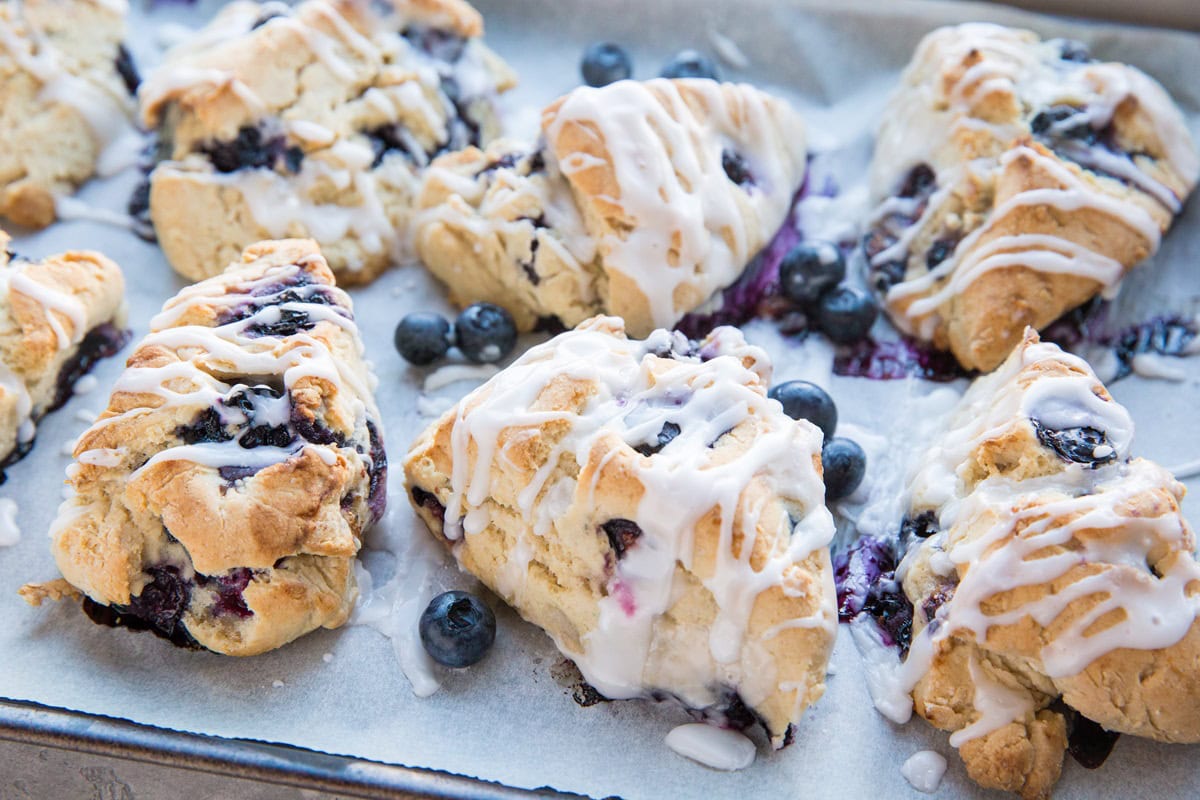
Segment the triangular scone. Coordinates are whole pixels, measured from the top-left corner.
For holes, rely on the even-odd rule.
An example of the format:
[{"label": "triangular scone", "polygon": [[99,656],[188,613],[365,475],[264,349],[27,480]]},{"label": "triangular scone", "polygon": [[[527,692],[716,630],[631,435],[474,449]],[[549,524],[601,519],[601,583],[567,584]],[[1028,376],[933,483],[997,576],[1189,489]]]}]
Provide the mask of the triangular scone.
[{"label": "triangular scone", "polygon": [[[365,364],[349,298],[338,288],[315,243],[301,239],[254,244],[224,274],[184,289],[151,322],[151,333],[137,346],[100,419],[79,439],[68,475],[74,494],[63,504],[53,528],[53,553],[65,579],[87,596],[83,607],[96,622],[151,629],[177,643],[234,655],[252,655],[278,647],[318,627],[337,627],[346,620],[357,592],[352,567],[364,529],[384,511],[386,464],[379,417],[372,395],[374,379]],[[23,590],[35,602],[61,588],[57,583]]]},{"label": "triangular scone", "polygon": [[133,127],[138,75],[124,44],[127,0],[10,0],[0,3],[0,214],[21,226],[43,228],[56,220],[56,198],[69,194],[95,173],[109,174],[130,164],[143,144]]},{"label": "triangular scone", "polygon": [[0,230],[0,481],[3,481],[3,469],[23,457],[33,445],[36,421],[69,400],[75,382],[90,370],[97,360],[114,355],[126,343],[124,285],[121,268],[101,254],[89,251],[70,251],[41,260],[27,260],[9,250],[10,238]]},{"label": "triangular scone", "polygon": [[461,567],[478,577],[528,620],[544,628],[595,689],[608,698],[669,697],[732,725],[763,724],[776,748],[784,745],[804,709],[820,696],[836,624],[828,546],[835,528],[824,501],[818,428],[790,419],[765,395],[771,367],[762,351],[746,344],[737,329],[719,328],[700,344],[660,329],[644,341],[626,339],[620,319],[599,316],[529,351],[435,422],[414,444],[404,464],[412,503],[433,532],[450,547]]},{"label": "triangular scone", "polygon": [[980,379],[967,393],[939,443],[924,457],[911,485],[911,511],[906,530],[917,535],[897,572],[912,613],[912,644],[902,669],[919,715],[952,734],[972,778],[984,786],[1015,791],[1027,798],[1046,798],[1058,777],[1069,731],[1093,722],[1105,729],[1170,742],[1200,742],[1200,567],[1194,559],[1195,539],[1178,506],[1185,490],[1166,470],[1146,460],[1128,458],[1134,428],[1127,412],[1112,399],[1085,362],[1043,342],[1032,331],[996,373]]},{"label": "triangular scone", "polygon": [[415,249],[426,266],[448,286],[452,300],[461,305],[486,299],[510,309],[522,329],[531,329],[547,317],[569,327],[598,312],[622,316],[632,335],[644,336],[657,327],[668,327],[733,283],[784,222],[805,174],[805,133],[802,121],[786,102],[750,86],[696,79],[623,81],[601,88],[580,87],[550,105],[542,114],[542,138],[536,146],[499,141],[485,152],[469,150],[438,159],[426,173],[413,230]]},{"label": "triangular scone", "polygon": [[953,353],[967,369],[993,370],[1019,341],[1026,325],[1040,329],[1097,294],[1113,292],[1126,271],[1153,254],[1200,176],[1200,161],[1184,118],[1160,84],[1132,66],[1092,61],[1080,42],[1039,39],[1033,32],[973,23],[934,31],[922,41],[883,117],[872,168],[872,195],[877,203],[865,241],[872,277],[896,326]]},{"label": "triangular scone", "polygon": [[150,74],[139,94],[144,124],[158,129],[160,159],[151,176],[147,201],[156,234],[173,268],[193,281],[216,274],[247,245],[260,239],[299,236],[316,238],[342,286],[367,282],[400,259],[419,172],[435,155],[473,145],[485,146],[499,131],[494,98],[516,82],[511,70],[482,43],[483,18],[464,0],[306,0],[296,5],[240,1],[227,4],[210,24],[168,54],[163,65]]}]

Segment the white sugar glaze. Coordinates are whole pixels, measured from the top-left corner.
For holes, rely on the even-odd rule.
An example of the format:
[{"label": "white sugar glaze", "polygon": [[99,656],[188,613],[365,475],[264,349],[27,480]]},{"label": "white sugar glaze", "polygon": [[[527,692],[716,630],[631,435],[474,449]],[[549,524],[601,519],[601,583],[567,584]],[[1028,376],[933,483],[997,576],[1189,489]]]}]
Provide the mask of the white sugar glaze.
[{"label": "white sugar glaze", "polygon": [[17,522],[18,506],[17,502],[10,498],[0,498],[0,547],[9,547],[17,544],[20,540],[20,530]]},{"label": "white sugar glaze", "polygon": [[[635,516],[643,531],[638,547],[627,550],[610,580],[610,592],[599,601],[599,622],[581,638],[582,650],[560,641],[556,644],[578,665],[586,680],[606,696],[617,699],[641,696],[656,686],[651,647],[655,622],[674,602],[676,563],[692,564],[694,526],[710,509],[719,508],[721,529],[714,574],[703,581],[718,608],[705,654],[668,666],[674,680],[680,670],[710,678],[694,681],[700,686],[717,684],[758,646],[746,631],[752,606],[759,594],[780,582],[784,571],[830,543],[835,527],[823,501],[824,488],[808,454],[819,452],[821,434],[814,426],[793,424],[763,392],[770,369],[764,352],[745,343],[737,329],[719,328],[702,348],[709,360],[678,356],[669,370],[652,373],[649,353],[672,347],[687,350],[681,334],[656,331],[645,343],[612,335],[621,323],[611,318],[598,318],[531,350],[463,401],[453,413],[451,494],[445,504],[444,533],[452,541],[473,535],[489,525],[488,501],[495,461],[506,458],[499,441],[503,431],[560,419],[571,425],[517,499],[518,510],[530,524],[521,532],[495,587],[512,604],[520,608],[530,554],[527,538],[544,534],[562,502],[594,489],[567,479],[548,487],[547,480],[560,458],[573,458],[581,465],[589,462],[589,453],[615,434],[633,446],[654,440],[666,421],[674,421],[681,430],[668,448],[636,464],[637,478],[645,488]],[[753,532],[760,510],[741,503],[742,493],[752,480],[765,480],[775,492],[802,507],[804,515],[759,570],[750,566],[750,543],[734,558],[731,545],[734,527]],[[555,377],[587,381],[595,390],[582,413],[531,410],[537,397]],[[710,442],[752,416],[760,431],[745,451],[723,463],[712,463]],[[750,704],[774,691],[792,692],[767,670],[742,671],[737,689]],[[837,619],[831,587],[821,587],[819,612],[790,626],[819,627],[832,633]],[[714,700],[707,690],[681,698],[694,707],[705,707]],[[697,491],[704,492],[705,503],[695,503]]]},{"label": "white sugar glaze", "polygon": [[753,741],[737,731],[723,729],[702,723],[690,723],[675,727],[666,735],[665,744],[678,754],[710,768],[723,771],[734,771],[743,769],[753,764],[756,756],[756,748]]},{"label": "white sugar glaze", "polygon": [[[909,171],[919,164],[928,164],[936,174],[938,188],[928,200],[922,215],[900,233],[896,242],[872,258],[872,266],[909,260],[911,242],[940,212],[966,177],[963,165],[948,160],[958,156],[954,142],[976,132],[985,134],[992,144],[976,161],[965,165],[971,172],[998,175],[1017,158],[1030,158],[1036,168],[1049,172],[1061,188],[1022,191],[991,211],[981,226],[969,231],[952,254],[933,269],[891,287],[886,298],[894,305],[910,300],[896,320],[906,332],[930,338],[938,326],[938,309],[989,270],[1020,265],[1044,273],[1071,274],[1097,282],[1101,290],[1112,290],[1127,268],[1106,254],[1056,236],[1020,234],[993,237],[993,228],[1008,212],[1026,205],[1069,211],[1088,208],[1114,218],[1144,239],[1151,253],[1159,246],[1160,226],[1135,202],[1120,200],[1052,157],[1044,156],[1016,140],[1027,133],[1024,123],[988,122],[981,110],[988,97],[1012,95],[1032,109],[1077,106],[1078,114],[1050,123],[1049,133],[1087,124],[1099,130],[1111,121],[1119,104],[1133,96],[1159,139],[1165,163],[1190,191],[1200,173],[1200,161],[1184,120],[1160,85],[1136,69],[1122,64],[1067,62],[1060,58],[1058,41],[1040,42],[1030,34],[993,25],[973,24],[937,30],[922,42],[891,101],[878,140],[871,182],[877,205],[876,221],[891,213],[914,214],[920,199],[891,197]],[[1148,172],[1146,160],[1110,151],[1101,144],[1069,143],[1058,152],[1079,164],[1125,180],[1176,214],[1183,198]],[[967,69],[958,68],[975,51],[983,58]],[[974,253],[970,250],[982,239],[991,241]]]},{"label": "white sugar glaze", "polygon": [[916,790],[923,793],[934,793],[938,788],[947,768],[947,762],[945,758],[935,751],[923,750],[915,753],[907,759],[901,767],[901,774],[910,785]]}]

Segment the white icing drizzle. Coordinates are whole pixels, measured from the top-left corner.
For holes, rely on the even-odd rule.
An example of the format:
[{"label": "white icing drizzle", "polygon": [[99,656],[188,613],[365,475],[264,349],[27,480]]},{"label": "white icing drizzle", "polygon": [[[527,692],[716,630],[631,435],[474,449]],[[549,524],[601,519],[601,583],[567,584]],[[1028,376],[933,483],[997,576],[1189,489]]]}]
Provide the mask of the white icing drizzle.
[{"label": "white icing drizzle", "polygon": [[[686,283],[706,298],[735,281],[751,257],[785,218],[795,189],[804,174],[804,131],[798,117],[766,95],[747,86],[732,94],[727,86],[704,80],[669,81],[660,79],[646,82],[621,81],[602,88],[581,87],[565,97],[554,114],[545,116],[544,129],[551,151],[564,125],[582,122],[603,142],[620,195],[604,200],[619,205],[625,218],[636,222],[630,231],[602,236],[598,243],[606,268],[632,280],[648,300],[654,326],[668,327],[690,309],[677,306],[676,291]],[[756,191],[747,193],[732,185],[722,166],[722,150],[734,141],[756,182]],[[560,169],[568,177],[596,166],[576,153],[555,153]],[[702,115],[689,106],[681,87],[705,108]]]},{"label": "white icing drizzle", "polygon": [[17,544],[20,540],[20,530],[17,522],[18,506],[16,501],[10,498],[0,498],[0,547],[9,547]]},{"label": "white icing drizzle", "polygon": [[[1142,207],[1098,189],[1054,157],[1043,156],[1029,146],[1010,146],[1017,137],[1028,134],[1021,124],[991,123],[974,110],[991,94],[1012,95],[1030,107],[1075,106],[1080,111],[1068,119],[1051,122],[1051,131],[1087,124],[1100,129],[1112,119],[1118,105],[1132,96],[1149,119],[1170,170],[1181,178],[1188,192],[1200,173],[1200,161],[1185,122],[1161,86],[1138,70],[1118,63],[1064,63],[1054,42],[1039,42],[1033,34],[983,23],[939,29],[923,40],[890,103],[879,136],[872,177],[872,192],[879,203],[874,222],[891,213],[912,214],[920,200],[891,197],[907,172],[919,163],[929,164],[936,172],[939,189],[930,197],[922,216],[900,234],[897,242],[872,258],[873,266],[908,259],[911,242],[939,212],[962,177],[953,142],[967,132],[985,132],[996,150],[967,165],[987,183],[1019,157],[1032,159],[1036,168],[1050,173],[1061,188],[1023,191],[991,211],[986,221],[958,243],[953,254],[930,271],[890,288],[887,298],[892,305],[911,299],[896,321],[907,332],[930,338],[938,326],[937,309],[989,270],[1020,265],[1044,273],[1072,274],[1098,282],[1104,291],[1115,287],[1126,267],[1105,254],[1055,236],[1020,234],[994,237],[977,252],[970,252],[1009,212],[1023,206],[1044,206],[1068,212],[1089,208],[1116,219],[1145,240],[1151,253],[1159,246],[1160,227]],[[1126,155],[1112,152],[1100,144],[1069,143],[1057,150],[1075,162],[1124,179],[1177,214],[1183,199]],[[972,67],[960,69],[970,53],[983,54]]]},{"label": "white icing drizzle", "polygon": [[921,750],[909,757],[900,768],[901,774],[914,789],[923,793],[932,793],[937,790],[947,769],[947,760],[935,751]]},{"label": "white icing drizzle", "polygon": [[756,755],[754,742],[741,733],[701,723],[690,723],[675,727],[666,736],[665,743],[674,752],[705,766],[722,771],[734,771],[744,769],[754,763]]},{"label": "white icing drizzle", "polygon": [[[653,440],[668,419],[681,428],[676,438],[653,458],[636,461],[637,480],[645,487],[635,517],[643,532],[637,547],[628,549],[614,571],[596,626],[583,636],[581,651],[559,640],[558,647],[576,662],[587,681],[614,700],[639,696],[654,686],[649,666],[655,621],[673,605],[675,563],[692,564],[693,529],[702,516],[718,507],[721,527],[713,576],[702,580],[718,607],[708,643],[709,655],[686,667],[700,686],[714,684],[756,646],[746,631],[753,603],[760,593],[780,582],[785,570],[829,543],[835,528],[823,501],[823,486],[807,455],[820,449],[820,433],[814,427],[793,425],[762,392],[770,370],[763,351],[745,344],[736,329],[719,328],[702,347],[709,359],[676,358],[668,370],[651,372],[654,361],[646,354],[678,342],[678,335],[659,330],[644,343],[619,338],[620,320],[598,317],[531,350],[460,403],[450,437],[452,452],[451,494],[446,503],[444,534],[453,541],[483,530],[489,524],[489,499],[494,461],[506,458],[499,439],[504,431],[561,419],[571,426],[518,497],[518,509],[533,530],[522,531],[495,588],[513,605],[520,607],[531,548],[522,542],[544,530],[557,507],[590,487],[545,485],[559,458],[574,458],[581,465],[589,462],[594,447],[611,447],[613,434],[634,445]],[[757,571],[749,563],[753,542],[742,544],[740,558],[732,555],[734,525],[752,537],[760,511],[740,501],[747,484],[763,478],[780,496],[793,499],[805,512],[781,547]],[[556,377],[585,381],[595,388],[582,413],[531,410],[543,389]],[[750,417],[757,420],[758,434],[744,452],[723,463],[713,463],[709,443]],[[750,675],[743,668],[738,686],[748,703],[778,690],[791,691],[764,669]],[[818,613],[799,624],[833,631],[836,617],[833,594],[824,587]],[[704,696],[682,697],[695,708],[712,702],[706,690]],[[704,502],[696,503],[697,487],[703,487]]]}]

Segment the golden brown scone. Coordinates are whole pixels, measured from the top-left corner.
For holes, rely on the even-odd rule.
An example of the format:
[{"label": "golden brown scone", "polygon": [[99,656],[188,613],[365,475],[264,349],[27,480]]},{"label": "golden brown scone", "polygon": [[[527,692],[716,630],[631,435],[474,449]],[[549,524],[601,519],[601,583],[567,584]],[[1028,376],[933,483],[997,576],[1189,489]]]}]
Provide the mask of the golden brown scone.
[{"label": "golden brown scone", "polygon": [[224,7],[209,25],[170,53],[139,93],[144,124],[158,129],[160,159],[149,178],[149,214],[171,266],[193,281],[217,274],[244,246],[260,239],[300,235],[318,240],[341,285],[366,283],[396,262],[402,251],[418,173],[437,154],[486,143],[499,132],[494,97],[514,84],[513,72],[481,42],[482,22],[476,11],[461,0],[396,0],[377,4],[364,0],[307,0],[296,6],[240,0]]},{"label": "golden brown scone", "polygon": [[137,74],[128,52],[124,48],[126,0],[25,0],[0,3],[0,215],[23,227],[42,228],[56,219],[56,197],[69,194],[97,171],[104,173],[120,168],[141,147],[132,127]]},{"label": "golden brown scone", "polygon": [[70,251],[33,262],[11,252],[9,236],[0,230],[0,483],[3,479],[2,469],[22,458],[33,446],[37,420],[69,400],[74,384],[100,359],[114,355],[126,342],[124,284],[120,268],[101,254],[89,251]]},{"label": "golden brown scone", "polygon": [[1129,65],[1093,62],[1080,42],[1040,39],[1031,32],[975,23],[936,30],[922,41],[883,117],[872,169],[872,195],[878,204],[864,242],[873,280],[898,328],[952,352],[965,368],[986,371],[995,368],[1019,341],[1024,327],[1042,328],[1099,293],[1112,291],[1130,268],[1152,255],[1198,179],[1200,161],[1183,117],[1159,83]]},{"label": "golden brown scone", "polygon": [[[305,239],[256,243],[223,274],[182,290],[151,322],[151,332],[133,352],[102,416],[78,441],[68,476],[74,495],[65,502],[53,527],[53,552],[64,578],[86,595],[83,608],[96,622],[152,630],[176,643],[233,655],[252,655],[276,648],[318,627],[337,627],[346,620],[357,593],[352,566],[365,527],[381,515],[385,502],[386,461],[371,375],[364,362],[349,298],[339,289],[316,244]],[[49,593],[30,586],[24,593],[32,602]]]},{"label": "golden brown scone", "polygon": [[997,371],[976,381],[949,419],[946,432],[923,457],[910,485],[907,553],[895,573],[903,592],[890,608],[911,608],[911,643],[898,685],[911,689],[914,710],[937,727],[950,731],[972,778],[982,786],[1015,792],[1028,799],[1048,797],[1059,775],[1068,738],[1086,750],[1111,746],[1110,730],[1170,742],[1200,742],[1200,567],[1194,559],[1195,539],[1178,506],[1185,490],[1166,470],[1146,460],[1128,458],[1133,429],[1128,413],[1112,399],[1086,363],[1027,332],[1024,340]]},{"label": "golden brown scone", "polygon": [[819,431],[808,422],[790,420],[766,393],[771,368],[763,352],[746,344],[737,329],[719,328],[700,344],[660,329],[644,341],[627,339],[620,319],[600,316],[529,351],[428,428],[409,452],[404,466],[412,503],[431,530],[452,550],[461,567],[475,575],[530,621],[542,627],[596,689],[608,698],[669,697],[731,725],[762,724],[776,747],[784,746],[805,708],[819,697],[836,627],[828,544],[835,528],[824,502]]},{"label": "golden brown scone", "polygon": [[749,86],[690,79],[617,82],[602,88],[581,87],[552,103],[542,113],[542,138],[534,145],[501,140],[485,151],[472,149],[438,158],[424,176],[413,227],[414,246],[422,262],[448,286],[452,300],[461,306],[483,299],[506,307],[525,331],[550,318],[569,327],[599,312],[621,316],[632,335],[644,336],[657,327],[669,327],[734,282],[784,222],[805,173],[805,133],[800,117],[783,101]]}]

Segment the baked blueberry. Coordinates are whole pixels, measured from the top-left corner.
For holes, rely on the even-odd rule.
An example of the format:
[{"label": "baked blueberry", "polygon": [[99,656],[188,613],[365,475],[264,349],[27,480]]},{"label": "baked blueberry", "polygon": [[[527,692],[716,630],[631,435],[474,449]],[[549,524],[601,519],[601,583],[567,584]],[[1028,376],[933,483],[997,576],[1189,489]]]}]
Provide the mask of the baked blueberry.
[{"label": "baked blueberry", "polygon": [[769,390],[768,396],[780,402],[786,415],[794,419],[802,419],[807,420],[820,428],[827,441],[831,439],[836,428],[838,416],[836,406],[832,398],[824,389],[808,381],[795,380],[776,385]]},{"label": "baked blueberry", "polygon": [[618,560],[624,557],[627,550],[634,545],[644,533],[638,524],[630,520],[621,518],[614,518],[602,524],[601,529],[606,535],[613,550]]},{"label": "baked blueberry", "polygon": [[493,363],[501,360],[510,354],[516,345],[517,333],[514,320],[507,310],[493,304],[480,302],[467,307],[457,318],[454,327],[455,342],[459,349],[468,360],[478,363]]},{"label": "baked blueberry", "polygon": [[782,293],[792,302],[802,305],[814,304],[825,292],[834,288],[846,277],[845,261],[839,248],[834,243],[815,241],[799,243],[785,255],[780,265],[780,282]]},{"label": "baked blueberry", "polygon": [[754,180],[748,165],[743,157],[732,150],[724,149],[722,153],[722,168],[728,178],[737,185],[742,186],[753,184]]},{"label": "baked blueberry", "polygon": [[711,59],[695,50],[687,49],[680,52],[665,64],[660,74],[665,78],[706,78],[720,81],[719,71],[716,65]]},{"label": "baked blueberry", "polygon": [[496,622],[492,610],[476,596],[464,591],[450,591],[434,597],[419,620],[419,632],[422,643],[429,655],[438,663],[448,667],[461,668],[476,664],[484,657],[494,642],[496,631]]},{"label": "baked blueberry", "polygon": [[132,57],[125,45],[121,43],[118,47],[117,55],[114,62],[116,69],[128,93],[132,96],[136,96],[137,90],[141,83],[141,79]]},{"label": "baked blueberry", "polygon": [[433,312],[414,312],[405,316],[396,327],[394,335],[394,345],[401,356],[410,363],[419,366],[425,366],[443,357],[449,349],[453,335],[450,323],[440,314]]},{"label": "baked blueberry", "polygon": [[1039,443],[1053,450],[1064,460],[1085,465],[1093,469],[1117,460],[1118,455],[1115,449],[1108,444],[1107,436],[1104,431],[1088,426],[1069,428],[1058,430],[1046,426],[1036,419],[1032,421]]},{"label": "baked blueberry", "polygon": [[822,462],[827,500],[834,500],[846,497],[853,493],[861,483],[865,475],[866,467],[866,455],[860,446],[852,440],[842,437],[834,437],[826,441],[822,449]]},{"label": "baked blueberry", "polygon": [[581,73],[585,83],[593,87],[602,87],[614,82],[630,78],[632,71],[632,64],[629,56],[623,48],[611,42],[599,42],[591,45],[585,50],[581,65]]},{"label": "baked blueberry", "polygon": [[823,333],[836,343],[847,344],[858,342],[867,336],[879,313],[879,309],[875,300],[867,293],[851,287],[841,286],[827,292],[821,296],[814,310],[814,315],[817,326]]}]

